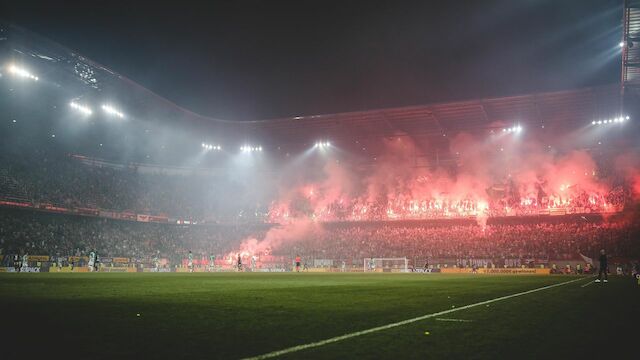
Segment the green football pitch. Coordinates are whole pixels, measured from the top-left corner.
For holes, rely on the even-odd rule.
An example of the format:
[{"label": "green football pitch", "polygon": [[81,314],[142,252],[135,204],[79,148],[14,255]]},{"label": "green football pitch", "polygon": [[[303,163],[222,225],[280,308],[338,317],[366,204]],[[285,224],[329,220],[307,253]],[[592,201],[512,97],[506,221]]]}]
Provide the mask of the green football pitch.
[{"label": "green football pitch", "polygon": [[[633,278],[612,277],[609,283],[593,283],[593,278],[565,276],[518,276],[419,274],[231,273],[158,274],[150,273],[124,274],[70,274],[42,273],[38,274],[0,274],[0,306],[2,310],[2,354],[21,358],[178,359],[243,359],[270,354],[279,359],[557,359],[593,358],[600,355],[610,359],[617,354],[634,359],[640,351],[640,287]],[[273,351],[285,350],[276,356]]]}]

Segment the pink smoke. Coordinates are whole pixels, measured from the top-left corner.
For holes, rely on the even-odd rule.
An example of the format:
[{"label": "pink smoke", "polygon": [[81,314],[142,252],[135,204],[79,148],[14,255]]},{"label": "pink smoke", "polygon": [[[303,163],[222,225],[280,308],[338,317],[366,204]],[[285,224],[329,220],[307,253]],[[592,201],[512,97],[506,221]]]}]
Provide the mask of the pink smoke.
[{"label": "pink smoke", "polygon": [[[384,204],[384,214],[375,214],[379,219],[418,218],[433,213],[446,217],[474,217],[483,228],[491,214],[511,215],[515,208],[525,208],[533,214],[546,209],[561,208],[583,209],[587,206],[602,208],[611,207],[607,195],[613,188],[614,180],[599,175],[599,170],[592,156],[586,151],[578,150],[559,155],[549,146],[539,141],[500,134],[477,136],[461,132],[450,141],[450,152],[456,158],[455,171],[451,171],[450,165],[431,168],[417,166],[415,154],[420,153],[429,143],[420,143],[406,136],[382,140],[374,166],[361,169],[355,160],[334,161],[329,156],[319,175],[311,178],[303,178],[283,189],[270,210],[270,221],[285,224],[270,231],[263,240],[247,239],[240,248],[253,253],[275,248],[286,242],[302,239],[311,231],[318,231],[315,221],[330,221],[338,219],[357,220],[371,218],[374,204]],[[632,184],[636,197],[640,192],[639,156],[630,155],[618,157],[615,167]],[[508,199],[518,199],[517,204]]]}]

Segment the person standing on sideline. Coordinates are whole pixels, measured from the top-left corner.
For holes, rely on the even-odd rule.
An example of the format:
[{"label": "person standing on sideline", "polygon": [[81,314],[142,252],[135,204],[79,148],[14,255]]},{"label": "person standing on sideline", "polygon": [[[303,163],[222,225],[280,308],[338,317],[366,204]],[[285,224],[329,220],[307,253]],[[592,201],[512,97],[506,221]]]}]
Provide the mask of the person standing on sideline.
[{"label": "person standing on sideline", "polygon": [[600,265],[599,270],[598,279],[595,280],[595,282],[601,282],[601,278],[604,273],[604,278],[603,282],[607,283],[608,281],[608,273],[607,275],[608,267],[608,262],[606,254],[604,249],[602,249],[600,253],[599,261]]},{"label": "person standing on sideline", "polygon": [[189,250],[188,257],[188,263],[187,261],[188,270],[191,274],[192,273],[194,272],[194,268],[193,255],[191,251],[192,250]]},{"label": "person standing on sideline", "polygon": [[28,258],[28,254],[26,251],[22,257],[22,260],[21,265],[20,272],[24,272],[28,271],[28,265],[29,267]]},{"label": "person standing on sideline", "polygon": [[21,265],[20,264],[20,257],[18,253],[17,252],[14,256],[13,263],[15,272],[17,273],[20,272]]},{"label": "person standing on sideline", "polygon": [[237,269],[240,273],[243,269],[243,267],[241,255],[242,254],[238,253],[237,260]]}]

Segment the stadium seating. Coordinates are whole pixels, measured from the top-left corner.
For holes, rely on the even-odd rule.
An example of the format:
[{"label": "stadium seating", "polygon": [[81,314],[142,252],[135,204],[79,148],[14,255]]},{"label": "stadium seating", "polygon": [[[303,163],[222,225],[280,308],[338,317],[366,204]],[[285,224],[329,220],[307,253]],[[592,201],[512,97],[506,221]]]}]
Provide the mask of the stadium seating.
[{"label": "stadium seating", "polygon": [[[408,257],[435,264],[439,262],[473,263],[515,266],[581,259],[579,253],[594,257],[601,248],[606,247],[612,256],[632,256],[640,254],[640,248],[634,238],[638,235],[624,218],[613,221],[585,221],[578,217],[559,219],[548,217],[524,219],[516,222],[488,224],[485,228],[474,222],[457,220],[442,222],[386,222],[318,224],[320,231],[310,232],[303,237],[288,237],[283,233],[280,246],[271,253],[262,250],[257,256],[271,255],[293,257],[297,254],[304,254],[307,259],[331,259],[337,261],[345,260],[350,264],[360,264],[362,259],[368,257]],[[96,249],[102,256],[134,258],[142,261],[157,257],[167,258],[173,264],[179,264],[190,250],[199,258],[214,254],[219,258],[230,255],[246,238],[264,239],[270,229],[269,225],[238,226],[220,225],[185,225],[106,219],[97,217],[50,213],[39,211],[2,208],[0,212],[0,247],[2,254],[27,253],[34,255],[63,256],[83,256]]]}]

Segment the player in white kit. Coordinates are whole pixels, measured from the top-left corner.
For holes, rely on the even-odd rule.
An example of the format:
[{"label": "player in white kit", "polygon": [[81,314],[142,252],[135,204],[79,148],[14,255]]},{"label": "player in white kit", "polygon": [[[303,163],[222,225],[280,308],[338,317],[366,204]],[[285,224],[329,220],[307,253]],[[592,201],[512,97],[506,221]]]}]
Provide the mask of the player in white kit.
[{"label": "player in white kit", "polygon": [[92,272],[96,269],[94,267],[96,259],[96,255],[95,251],[91,251],[89,255],[88,268],[89,271]]},{"label": "player in white kit", "polygon": [[25,272],[27,271],[28,263],[28,253],[26,253],[22,256],[22,260],[20,272]]}]

